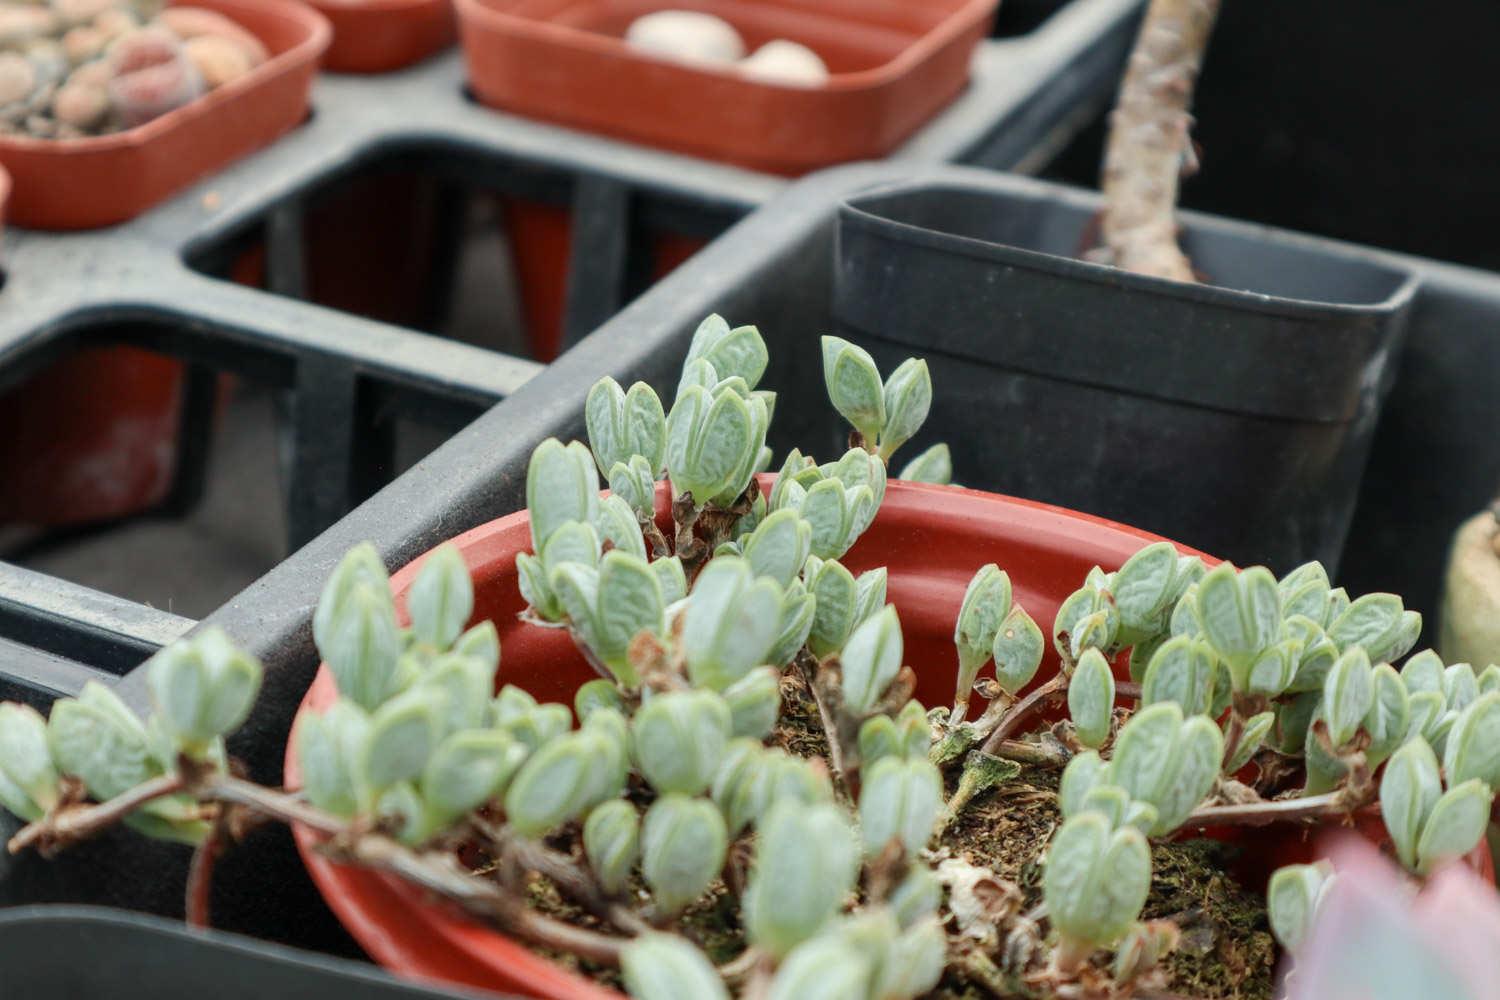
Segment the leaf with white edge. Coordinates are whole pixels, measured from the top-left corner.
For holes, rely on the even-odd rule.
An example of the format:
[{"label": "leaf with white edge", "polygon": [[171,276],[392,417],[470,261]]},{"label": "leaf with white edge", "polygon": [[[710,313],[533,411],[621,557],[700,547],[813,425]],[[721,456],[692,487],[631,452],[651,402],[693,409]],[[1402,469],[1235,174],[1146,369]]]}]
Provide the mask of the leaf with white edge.
[{"label": "leaf with white edge", "polygon": [[389,576],[373,545],[364,541],[347,552],[324,585],[313,619],[314,642],[321,652],[331,637],[331,624],[344,602],[357,585],[366,584],[378,593],[389,594]]},{"label": "leaf with white edge", "polygon": [[1172,591],[1178,565],[1178,553],[1170,542],[1158,542],[1140,549],[1127,560],[1115,574],[1112,590],[1121,619],[1121,627],[1128,635],[1131,643],[1160,629]]},{"label": "leaf with white edge", "polygon": [[445,822],[450,822],[478,807],[502,792],[506,784],[520,768],[527,755],[526,748],[503,732],[492,730],[470,730],[454,733],[437,746],[422,774],[421,789],[424,798]]},{"label": "leaf with white edge", "polygon": [[1325,863],[1286,866],[1277,870],[1271,878],[1267,893],[1267,912],[1272,931],[1278,941],[1290,952],[1295,953],[1302,947],[1313,924],[1319,903],[1333,875],[1329,866]]},{"label": "leaf with white edge", "polygon": [[832,559],[820,561],[815,568],[809,563],[807,585],[816,601],[813,622],[807,639],[810,650],[817,656],[824,657],[842,648],[857,622],[856,611],[859,602],[858,585],[852,574],[840,563]]},{"label": "leaf with white edge", "polygon": [[430,689],[415,688],[381,706],[372,716],[364,752],[357,762],[357,772],[364,786],[377,793],[399,782],[418,777],[426,766],[441,735],[445,699]]},{"label": "leaf with white edge", "polygon": [[727,849],[727,834],[724,821],[718,809],[710,801],[668,793],[656,800],[646,812],[641,835],[642,874],[662,915],[675,915],[698,899],[721,873]]},{"label": "leaf with white edge", "polygon": [[889,606],[858,626],[850,636],[840,655],[844,704],[848,710],[860,715],[870,711],[900,670],[904,649],[900,623],[895,607]]},{"label": "leaf with white edge", "polygon": [[1178,636],[1163,643],[1152,656],[1142,683],[1141,703],[1145,705],[1171,701],[1179,705],[1185,715],[1207,714],[1210,710],[1217,667],[1217,661],[1212,649],[1207,643],[1184,636]]},{"label": "leaf with white edge", "polygon": [[369,584],[356,585],[328,625],[328,640],[319,648],[334,676],[339,693],[368,710],[375,710],[396,691],[396,669],[401,650],[400,632],[388,593],[375,591]]},{"label": "leaf with white edge", "polygon": [[1370,743],[1365,752],[1367,760],[1372,768],[1376,767],[1404,742],[1410,721],[1410,699],[1405,686],[1397,672],[1388,664],[1381,663],[1374,668],[1375,694],[1371,707],[1360,726],[1370,737]]},{"label": "leaf with white edge", "polygon": [[473,607],[473,591],[469,570],[457,548],[451,543],[446,543],[433,551],[425,560],[408,594],[407,603],[413,630],[419,640],[440,649],[447,649],[462,633]]},{"label": "leaf with white edge", "polygon": [[1287,619],[1287,633],[1302,644],[1301,654],[1291,682],[1286,689],[1291,692],[1321,691],[1329,671],[1340,655],[1339,649],[1317,622],[1304,616],[1292,616]]},{"label": "leaf with white edge", "polygon": [[808,941],[790,954],[777,970],[766,1000],[868,1000],[874,961],[871,954],[832,934]]},{"label": "leaf with white edge", "polygon": [[851,515],[848,495],[839,480],[824,479],[808,489],[798,508],[801,515],[812,529],[811,553],[821,559],[838,559],[847,548],[846,541],[851,529]]},{"label": "leaf with white edge", "polygon": [[1233,775],[1246,765],[1260,748],[1276,721],[1276,712],[1266,711],[1253,716],[1245,722],[1240,741],[1232,756],[1225,761],[1223,767],[1224,773]]},{"label": "leaf with white edge", "polygon": [[767,738],[774,730],[781,706],[779,671],[772,667],[762,667],[755,669],[724,691],[723,697],[730,710],[732,737]]},{"label": "leaf with white edge", "polygon": [[891,1000],[911,1000],[926,995],[938,985],[946,966],[947,940],[939,921],[933,917],[924,920],[897,937],[882,955],[874,996]]},{"label": "leaf with white edge", "polygon": [[1417,848],[1417,870],[1422,874],[1428,873],[1445,861],[1460,857],[1472,850],[1482,841],[1488,824],[1494,796],[1489,786],[1477,779],[1471,779],[1449,789],[1437,802],[1427,817]]},{"label": "leaf with white edge", "polygon": [[438,658],[415,685],[436,690],[443,694],[442,731],[446,733],[483,726],[489,699],[494,688],[495,673],[482,660],[451,654],[447,654]]},{"label": "leaf with white edge", "polygon": [[[680,494],[691,494],[696,506],[701,506],[731,487],[743,466],[748,467],[758,454],[760,444],[750,406],[744,398],[731,391],[720,391],[704,406],[683,442],[685,446],[680,452],[674,451],[676,439],[669,443],[669,473],[674,489]],[[672,419],[677,417],[677,406],[673,407]]]},{"label": "leaf with white edge", "polygon": [[768,363],[768,352],[763,338],[755,326],[749,325],[732,328],[716,313],[705,319],[694,334],[687,357],[689,362],[702,358],[711,363],[721,379],[736,377],[742,378],[751,390],[758,384]]},{"label": "leaf with white edge", "polygon": [[580,722],[584,722],[595,711],[602,708],[610,708],[623,711],[624,703],[617,686],[613,683],[602,678],[597,678],[581,685],[574,694],[574,711]]},{"label": "leaf with white edge", "polygon": [[1131,803],[1129,796],[1124,790],[1116,786],[1100,784],[1089,790],[1080,804],[1074,809],[1074,813],[1092,811],[1105,816],[1112,828],[1122,824]]},{"label": "leaf with white edge", "polygon": [[550,571],[548,585],[557,598],[573,631],[590,648],[602,656],[604,644],[598,615],[599,588],[599,570],[592,566],[575,562],[565,562]]},{"label": "leaf with white edge", "polygon": [[598,805],[589,814],[583,826],[583,844],[589,865],[605,892],[615,895],[624,892],[628,885],[629,877],[639,857],[640,847],[640,818],[634,805],[623,799],[611,799]]},{"label": "leaf with white edge", "polygon": [[635,382],[626,393],[613,379],[606,377],[594,385],[585,402],[585,416],[589,440],[601,472],[607,472],[617,463],[629,463],[635,455],[642,456],[653,477],[661,470],[664,458],[666,433],[664,408],[655,391],[644,382]]},{"label": "leaf with white edge", "polygon": [[1095,812],[1083,812],[1062,824],[1048,849],[1043,885],[1050,918],[1061,934],[1077,942],[1102,948],[1119,939],[1138,916],[1150,886],[1150,851],[1140,831],[1128,827],[1112,831],[1106,818]]},{"label": "leaf with white edge", "polygon": [[856,579],[856,598],[854,616],[854,623],[863,622],[885,606],[887,593],[888,571],[886,567],[879,567],[860,574]]},{"label": "leaf with white edge", "polygon": [[647,549],[635,511],[622,497],[611,495],[601,499],[596,527],[602,542],[607,544],[614,551],[619,551],[635,556],[643,561],[647,560]]},{"label": "leaf with white edge", "polygon": [[588,807],[591,794],[596,790],[591,778],[592,773],[598,766],[598,736],[577,730],[544,744],[530,756],[507,788],[504,802],[507,821],[522,836],[535,838],[576,817]]},{"label": "leaf with white edge", "polygon": [[783,800],[773,805],[761,820],[754,862],[742,901],[743,922],[751,943],[777,957],[784,956],[800,943],[813,937],[838,913],[853,887],[859,868],[858,844],[842,809],[830,803],[809,805]]},{"label": "leaf with white edge", "polygon": [[560,603],[548,584],[546,571],[541,560],[535,556],[522,552],[515,556],[519,590],[533,613],[544,621],[557,621],[562,617],[563,611]]},{"label": "leaf with white edge", "polygon": [[929,413],[933,394],[931,378],[926,361],[910,357],[894,370],[883,386],[885,419],[879,433],[880,457],[888,460],[900,446],[912,438],[924,424]]},{"label": "leaf with white edge", "polygon": [[1418,844],[1428,817],[1443,794],[1437,759],[1430,747],[1422,739],[1413,739],[1393,754],[1385,766],[1380,785],[1380,806],[1386,829],[1390,835],[1398,857],[1407,868],[1415,870],[1418,863]]},{"label": "leaf with white edge", "polygon": [[650,697],[636,713],[631,722],[634,757],[644,777],[661,794],[673,793],[696,795],[707,789],[721,763],[730,734],[731,714],[724,698],[710,690],[668,692]]},{"label": "leaf with white edge", "polygon": [[942,777],[936,766],[924,758],[910,759],[887,757],[879,760],[862,772],[859,805],[860,826],[866,855],[872,858],[880,853],[892,839],[898,840],[909,853],[914,854],[925,847],[943,803]]},{"label": "leaf with white edge", "polygon": [[[40,713],[28,705],[11,702],[0,703],[0,789],[8,785],[20,796],[0,796],[0,801],[27,820],[34,820],[57,803],[59,796],[59,779],[48,744],[47,723]],[[29,807],[25,812],[15,804],[22,800]]]},{"label": "leaf with white edge", "polygon": [[1008,575],[995,564],[991,563],[981,567],[970,580],[960,606],[954,633],[954,643],[958,653],[959,668],[954,705],[966,705],[976,674],[990,658],[1000,624],[1010,612],[1012,603],[1012,586]]},{"label": "leaf with white edge", "polygon": [[1446,668],[1443,679],[1443,685],[1448,708],[1456,712],[1461,712],[1479,697],[1478,683],[1471,665],[1466,663],[1457,663]]},{"label": "leaf with white edge", "polygon": [[600,656],[623,683],[634,684],[634,672],[628,663],[627,652],[632,641],[641,632],[664,633],[666,626],[664,597],[659,579],[644,558],[614,549],[601,560],[598,581],[596,620]]},{"label": "leaf with white edge", "polygon": [[1478,690],[1481,695],[1493,692],[1500,692],[1500,664],[1491,663],[1479,675],[1477,679]]},{"label": "leaf with white edge", "polygon": [[1069,683],[1067,697],[1070,714],[1079,742],[1088,747],[1098,749],[1109,737],[1114,704],[1115,686],[1111,670],[1103,655],[1094,649],[1089,649],[1080,658]]},{"label": "leaf with white edge", "polygon": [[94,797],[102,801],[123,793],[156,775],[159,770],[150,756],[144,729],[113,693],[96,682],[88,681],[77,699],[61,699],[54,703],[48,722],[48,741],[55,767],[62,774],[78,777]]},{"label": "leaf with white edge", "polygon": [[1450,787],[1472,779],[1479,779],[1492,788],[1500,787],[1500,693],[1492,692],[1481,696],[1459,714],[1447,736],[1443,762],[1446,779]]},{"label": "leaf with white edge", "polygon": [[946,443],[940,442],[922,452],[904,466],[897,477],[905,481],[919,482],[943,485],[951,485],[953,478],[953,469],[950,449]]},{"label": "leaf with white edge", "polygon": [[593,456],[579,441],[564,445],[555,438],[548,438],[533,451],[528,467],[526,497],[529,516],[533,551],[539,552],[557,527],[571,521],[593,524],[597,516],[599,482]]},{"label": "leaf with white edge", "polygon": [[1172,759],[1184,717],[1176,702],[1164,702],[1144,707],[1135,713],[1122,728],[1116,739],[1109,767],[1109,781],[1126,789],[1133,799],[1155,801],[1163,777],[1170,772],[1168,764]]},{"label": "leaf with white edge", "polygon": [[1364,648],[1357,644],[1350,647],[1334,665],[1325,681],[1323,702],[1325,718],[1328,724],[1330,741],[1335,748],[1349,744],[1359,729],[1362,721],[1373,705],[1375,692],[1373,670]]},{"label": "leaf with white edge", "polygon": [[1312,720],[1322,702],[1321,690],[1314,692],[1304,692],[1286,701],[1280,702],[1277,707],[1277,726],[1275,746],[1281,753],[1294,756],[1303,752]]},{"label": "leaf with white edge", "polygon": [[1179,729],[1168,767],[1154,795],[1141,797],[1158,809],[1158,820],[1147,832],[1154,837],[1164,836],[1178,828],[1209,794],[1220,774],[1224,757],[1224,743],[1223,736],[1216,723],[1208,717],[1199,715],[1188,718]]},{"label": "leaf with white edge", "polygon": [[632,939],[622,948],[621,965],[627,990],[635,1000],[729,1000],[729,994],[712,963],[695,947],[680,935],[660,932],[648,932]]},{"label": "leaf with white edge", "polygon": [[800,580],[794,580],[783,595],[778,636],[767,656],[768,663],[779,668],[790,663],[808,640],[814,623],[817,605],[815,597],[808,592]]},{"label": "leaf with white edge", "polygon": [[857,744],[859,749],[861,766],[868,767],[877,760],[886,757],[904,757],[900,742],[900,738],[894,719],[885,715],[875,715],[864,721],[859,730]]},{"label": "leaf with white edge", "polygon": [[361,755],[368,739],[369,716],[352,702],[340,699],[321,715],[305,714],[297,724],[297,751],[303,791],[315,807],[342,817],[354,816],[359,807],[355,762]]},{"label": "leaf with white edge", "polygon": [[1440,656],[1433,650],[1429,649],[1412,655],[1402,667],[1400,672],[1404,683],[1411,694],[1430,691],[1445,694],[1444,674],[1445,668]]},{"label": "leaf with white edge", "polygon": [[1072,758],[1064,769],[1059,787],[1058,798],[1060,811],[1065,818],[1073,816],[1080,810],[1090,791],[1106,778],[1106,765],[1096,750],[1085,750]]},{"label": "leaf with white edge", "polygon": [[1362,646],[1373,661],[1386,659],[1383,652],[1393,646],[1402,628],[1403,605],[1399,596],[1387,593],[1373,593],[1364,595],[1351,603],[1328,628],[1329,637],[1345,651],[1354,646]]},{"label": "leaf with white edge", "polygon": [[782,510],[769,514],[742,544],[744,555],[756,576],[769,576],[781,587],[786,588],[798,577],[811,549],[812,527],[794,511]]},{"label": "leaf with white edge", "polygon": [[825,382],[829,398],[834,407],[864,438],[873,447],[886,420],[883,382],[875,362],[865,350],[841,338],[824,336],[821,341]]},{"label": "leaf with white edge", "polygon": [[1432,746],[1438,746],[1436,738],[1439,724],[1447,712],[1446,701],[1440,691],[1420,691],[1409,695],[1409,717],[1408,726],[1402,742],[1418,737],[1425,739]]},{"label": "leaf with white edge", "polygon": [[757,666],[764,665],[780,631],[781,588],[767,578],[754,578],[746,561],[738,557],[720,557],[711,560],[699,574],[685,611],[679,642],[687,662],[689,679],[697,686],[722,690]]},{"label": "leaf with white edge", "polygon": [[1015,604],[997,630],[991,652],[994,662],[995,679],[1007,694],[1014,695],[1034,679],[1045,651],[1045,637],[1041,629],[1021,605]]}]

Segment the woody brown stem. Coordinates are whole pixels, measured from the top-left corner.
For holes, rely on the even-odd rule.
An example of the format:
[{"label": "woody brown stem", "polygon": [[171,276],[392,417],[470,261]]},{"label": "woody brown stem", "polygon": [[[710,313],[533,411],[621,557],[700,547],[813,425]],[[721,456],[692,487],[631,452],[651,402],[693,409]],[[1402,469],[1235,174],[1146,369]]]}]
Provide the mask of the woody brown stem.
[{"label": "woody brown stem", "polygon": [[1260,826],[1283,822],[1304,822],[1320,819],[1346,816],[1367,802],[1361,801],[1362,796],[1351,795],[1346,789],[1316,796],[1243,804],[1203,807],[1193,812],[1184,823],[1184,827],[1230,826]]},{"label": "woody brown stem", "polygon": [[1035,712],[1065,695],[1068,682],[1067,676],[1060,672],[1015,703],[998,722],[982,747],[984,753],[995,754],[1003,742],[1025,721]]},{"label": "woody brown stem", "polygon": [[23,827],[7,842],[8,853],[15,854],[34,846],[45,855],[75,842],[93,837],[122,821],[137,809],[155,800],[175,794],[184,789],[185,779],[178,773],[156,777],[102,803],[91,805],[76,805],[66,806]]},{"label": "woody brown stem", "polygon": [[1132,272],[1184,281],[1194,281],[1193,269],[1179,247],[1174,212],[1185,157],[1190,154],[1190,106],[1202,60],[1221,0],[1151,0],[1124,77],[1112,118],[1102,177],[1104,208],[1101,232],[1110,263]]}]

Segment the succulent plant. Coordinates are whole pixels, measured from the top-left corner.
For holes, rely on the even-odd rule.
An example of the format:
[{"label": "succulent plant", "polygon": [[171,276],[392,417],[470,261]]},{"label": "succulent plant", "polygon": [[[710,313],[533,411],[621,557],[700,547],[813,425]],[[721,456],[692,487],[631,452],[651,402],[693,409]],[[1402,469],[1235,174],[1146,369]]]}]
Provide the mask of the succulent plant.
[{"label": "succulent plant", "polygon": [[[1208,567],[1164,542],[1145,546],[1113,572],[1095,566],[1051,623],[1058,668],[1040,679],[1047,633],[1019,603],[1005,568],[979,566],[953,618],[957,674],[952,706],[923,708],[883,568],[855,575],[839,561],[873,521],[887,488],[886,459],[919,428],[930,394],[924,365],[906,362],[886,381],[857,346],[825,339],[825,374],[835,405],[855,425],[854,448],[825,465],[791,452],[766,497],[754,480],[775,398],[756,387],[768,361],[759,332],[711,317],[698,329],[671,409],[647,386],[600,381],[585,404],[591,443],[543,441],[528,466],[531,550],[515,558],[527,628],[565,629],[599,676],[576,689],[571,710],[505,683],[495,624],[471,624],[476,601],[462,552],[446,544],[425,557],[407,593],[403,626],[378,552],[359,545],[332,572],[312,619],[313,636],[338,691],[332,704],[301,719],[293,738],[302,777],[300,796],[255,786],[234,775],[223,739],[246,719],[260,685],[260,666],[212,628],[161,651],[145,670],[156,713],[143,722],[99,684],[55,704],[49,720],[23,705],[0,705],[0,804],[28,823],[11,846],[55,849],[121,820],[152,836],[212,845],[240,811],[311,825],[339,861],[384,867],[538,945],[565,941],[622,970],[626,986],[639,997],[721,996],[746,976],[768,997],[908,998],[926,993],[953,964],[1072,996],[1113,996],[1158,983],[1177,931],[1141,917],[1152,881],[1152,840],[1213,825],[1345,817],[1377,802],[1399,860],[1420,877],[1482,838],[1500,776],[1500,667],[1477,672],[1424,651],[1393,667],[1415,641],[1420,621],[1390,594],[1350,598],[1314,563],[1278,579],[1264,568]],[[1019,775],[1022,766],[1060,767],[1057,823],[1041,873],[1042,908],[1021,914],[988,871],[947,855],[942,838],[967,808]],[[1328,875],[1322,866],[1285,869],[1272,879],[1267,909],[1277,937],[1295,953],[1315,920]],[[746,953],[722,969],[671,925],[688,914],[722,906],[744,934]],[[595,915],[601,929],[567,928],[528,904],[531,872]],[[794,705],[827,745],[824,755],[800,756],[780,747]],[[1299,758],[1306,777],[1300,798],[1260,782]],[[1065,702],[1069,719],[1047,727],[1036,710]],[[490,858],[490,875],[466,873],[459,861]],[[663,473],[673,493],[664,511],[656,503]],[[602,470],[619,492],[600,497]]]}]

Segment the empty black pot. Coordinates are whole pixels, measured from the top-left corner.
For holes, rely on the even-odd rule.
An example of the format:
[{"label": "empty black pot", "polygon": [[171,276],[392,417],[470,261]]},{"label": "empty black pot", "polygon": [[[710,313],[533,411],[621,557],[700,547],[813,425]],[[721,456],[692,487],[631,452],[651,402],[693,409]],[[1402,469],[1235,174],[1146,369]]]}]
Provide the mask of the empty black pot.
[{"label": "empty black pot", "polygon": [[872,351],[884,370],[912,353],[928,358],[936,388],[928,431],[951,442],[962,483],[1067,506],[1144,527],[1240,563],[1265,563],[1281,571],[1312,557],[1334,568],[1346,534],[1381,400],[1389,387],[1417,277],[1334,244],[1203,217],[1185,217],[1184,249],[1211,283],[1191,284],[1144,277],[1076,259],[1088,241],[1099,198],[1039,184],[1007,184],[1003,190],[976,185],[904,183],[857,194],[840,207],[834,310],[843,335]]}]

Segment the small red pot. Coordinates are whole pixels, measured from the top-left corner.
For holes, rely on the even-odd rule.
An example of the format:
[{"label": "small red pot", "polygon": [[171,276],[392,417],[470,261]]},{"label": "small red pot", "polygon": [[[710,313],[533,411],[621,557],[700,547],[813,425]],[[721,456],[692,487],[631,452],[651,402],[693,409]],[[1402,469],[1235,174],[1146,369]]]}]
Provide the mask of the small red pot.
[{"label": "small red pot", "polygon": [[[1095,564],[1113,571],[1142,546],[1160,537],[1096,517],[1038,503],[964,489],[893,481],[874,523],[842,561],[854,573],[884,565],[889,569],[888,598],[900,612],[907,662],[917,671],[917,697],[927,705],[949,703],[957,665],[952,643],[953,625],[967,585],[977,567],[993,561],[1010,572],[1015,595],[1048,634],[1057,609]],[[296,842],[312,878],[344,926],[379,963],[400,974],[546,998],[621,999],[618,994],[547,961],[520,944],[423,897],[421,892],[389,876],[334,864],[316,851],[317,834],[294,826]],[[500,632],[503,652],[500,680],[523,687],[539,699],[570,703],[576,687],[595,676],[564,631],[526,626],[516,616],[526,606],[518,587],[514,556],[530,548],[528,515],[523,511],[473,529],[454,540],[474,576],[476,621],[492,620]],[[337,697],[332,674],[322,665],[299,710],[298,718],[325,710]],[[406,595],[424,559],[419,558],[392,576],[398,609],[404,620]],[[300,785],[293,724],[283,776],[288,788]],[[1059,661],[1050,646],[1035,684],[1055,675]],[[668,497],[665,484],[658,490],[658,518],[666,524]],[[762,476],[761,486],[768,490],[774,477]],[[1179,545],[1184,554],[1201,554]]]},{"label": "small red pot", "polygon": [[[572,247],[572,210],[566,207],[511,197],[498,198],[503,222],[510,241],[528,343],[533,358],[545,362],[553,361],[561,351]],[[707,244],[706,240],[672,234],[654,234],[650,240],[652,281],[660,280]]]},{"label": "small red pot", "polygon": [[109,135],[69,140],[49,140],[11,136],[0,137],[0,162],[11,172],[15,185],[10,214],[16,224],[33,228],[67,230],[100,227],[128,220],[201,178],[266,145],[307,118],[309,91],[318,60],[331,39],[328,22],[313,10],[292,0],[186,0],[186,4],[222,13],[249,29],[264,43],[273,57],[247,75],[185,106],[135,128]]},{"label": "small red pot", "polygon": [[329,21],[334,36],[323,60],[324,68],[334,72],[367,74],[388,72],[413,64],[453,44],[457,34],[455,14],[449,0],[309,0],[310,5]]},{"label": "small red pot", "polygon": [[[884,157],[959,93],[968,78],[971,52],[988,31],[997,0],[686,0],[456,0],[471,87],[481,102],[497,108],[760,170],[795,175],[836,163]],[[820,55],[832,74],[826,86],[805,88],[758,83],[730,69],[703,69],[646,56],[628,47],[621,36],[636,17],[671,7],[714,13],[735,26],[750,50],[780,37],[804,44]]]}]

